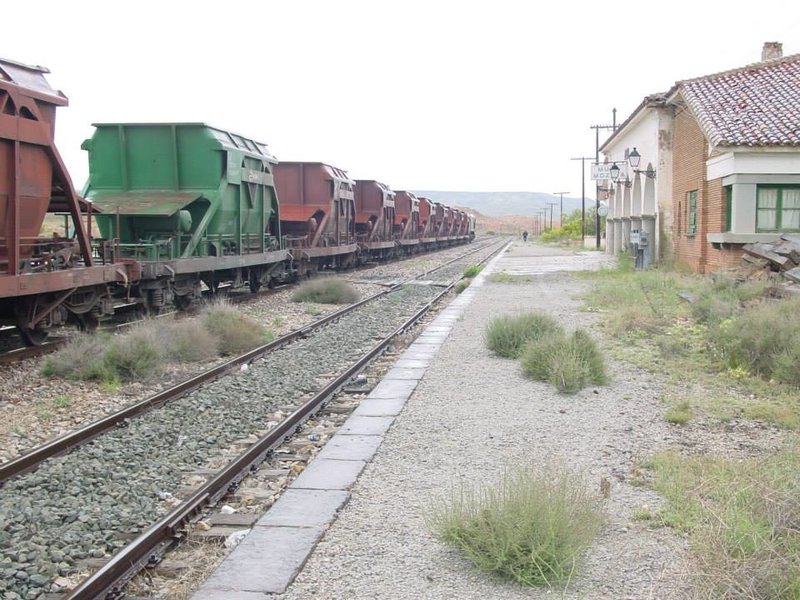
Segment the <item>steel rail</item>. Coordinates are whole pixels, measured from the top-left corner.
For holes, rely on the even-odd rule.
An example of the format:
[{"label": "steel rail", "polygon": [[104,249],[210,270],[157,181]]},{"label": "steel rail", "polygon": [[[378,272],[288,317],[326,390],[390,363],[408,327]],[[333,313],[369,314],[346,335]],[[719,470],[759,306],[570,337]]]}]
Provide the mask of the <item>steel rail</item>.
[{"label": "steel rail", "polygon": [[[0,488],[9,479],[33,470],[46,460],[67,452],[116,427],[125,427],[131,418],[138,416],[186,394],[244,364],[248,363],[309,334],[323,326],[366,304],[397,290],[404,283],[398,283],[358,302],[340,309],[283,336],[203,372],[187,380],[147,398],[123,408],[105,417],[36,447],[14,459],[0,465]],[[474,252],[470,252],[441,265],[445,266]],[[424,276],[427,272],[422,275],[418,275],[414,279]],[[485,249],[487,245],[474,251]]]},{"label": "steel rail", "polygon": [[[110,600],[120,598],[124,593],[124,587],[133,576],[147,566],[157,564],[160,560],[160,553],[185,535],[181,529],[205,508],[214,505],[227,494],[235,491],[242,479],[251,471],[255,471],[260,463],[273,451],[292,436],[306,420],[315,415],[356,374],[385,350],[394,339],[408,330],[454,287],[460,278],[457,278],[406,321],[362,356],[350,367],[215,475],[182,504],[149,528],[139,537],[117,553],[104,565],[66,595],[63,600]],[[506,244],[501,244],[499,248],[477,264],[482,264],[502,249]]]},{"label": "steel rail", "polygon": [[12,460],[0,465],[0,486],[10,478],[32,470],[45,460],[59,455],[91,440],[104,432],[116,427],[124,427],[131,418],[138,416],[182,396],[219,377],[229,371],[243,364],[248,363],[298,339],[306,336],[314,330],[344,315],[397,289],[398,284],[327,315],[301,328],[205,371],[187,380],[136,403],[130,405],[99,420],[47,442]]}]

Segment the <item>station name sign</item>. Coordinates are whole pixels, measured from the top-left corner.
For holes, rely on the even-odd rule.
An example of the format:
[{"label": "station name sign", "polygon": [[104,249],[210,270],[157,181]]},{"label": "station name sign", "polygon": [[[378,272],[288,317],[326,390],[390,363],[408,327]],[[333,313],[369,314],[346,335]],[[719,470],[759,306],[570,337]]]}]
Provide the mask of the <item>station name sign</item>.
[{"label": "station name sign", "polygon": [[591,164],[591,180],[607,180],[611,179],[610,172],[610,168],[615,163],[598,163],[594,164]]}]

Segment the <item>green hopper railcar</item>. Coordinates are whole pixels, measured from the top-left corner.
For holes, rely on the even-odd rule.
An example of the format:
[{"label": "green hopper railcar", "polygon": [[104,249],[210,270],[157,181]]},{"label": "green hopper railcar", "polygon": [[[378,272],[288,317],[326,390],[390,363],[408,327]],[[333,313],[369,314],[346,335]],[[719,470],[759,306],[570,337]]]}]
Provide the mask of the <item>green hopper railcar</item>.
[{"label": "green hopper railcar", "polygon": [[102,239],[95,240],[96,253],[105,262],[129,262],[140,266],[141,276],[137,298],[151,312],[174,303],[184,307],[200,295],[201,282],[214,291],[221,284],[248,285],[254,291],[276,279],[285,279],[290,271],[291,257],[281,237],[279,205],[273,179],[273,168],[277,161],[263,143],[201,123],[104,123],[95,125],[97,131],[81,147],[89,152],[90,175],[82,195],[101,211],[96,218]]}]

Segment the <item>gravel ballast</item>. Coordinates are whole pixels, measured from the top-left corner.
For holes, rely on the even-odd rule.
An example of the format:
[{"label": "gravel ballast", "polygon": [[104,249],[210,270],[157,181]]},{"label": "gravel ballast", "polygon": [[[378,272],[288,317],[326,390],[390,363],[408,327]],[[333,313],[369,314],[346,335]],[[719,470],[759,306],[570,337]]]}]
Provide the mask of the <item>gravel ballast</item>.
[{"label": "gravel ballast", "polygon": [[533,469],[553,459],[583,473],[599,494],[602,480],[610,482],[610,496],[604,503],[608,520],[563,598],[686,598],[689,594],[685,541],[667,528],[653,529],[633,517],[637,508],[657,509],[661,501],[654,492],[630,484],[636,460],[674,445],[679,436],[664,420],[663,389],[656,376],[612,361],[608,366],[612,380],[608,386],[587,389],[572,396],[559,395],[551,385],[523,379],[518,362],[493,357],[485,346],[481,335],[490,319],[501,314],[538,310],[549,312],[570,330],[578,326],[591,329],[602,349],[602,339],[592,327],[599,315],[582,311],[579,296],[590,284],[560,271],[596,268],[605,258],[598,253],[577,253],[528,245],[514,248],[496,263],[495,271],[511,265],[517,274],[531,275],[531,281],[509,284],[483,283],[376,454],[352,490],[352,496],[282,600],[333,598],[552,598],[553,591],[525,588],[477,572],[459,554],[440,543],[427,529],[424,518],[428,504],[460,483],[495,482],[508,465],[530,465]]},{"label": "gravel ballast", "polygon": [[37,471],[8,481],[0,491],[0,572],[7,582],[3,598],[12,594],[31,600],[48,591],[58,591],[61,586],[52,583],[77,572],[86,559],[107,557],[176,504],[179,487],[192,483],[192,472],[207,465],[215,456],[219,467],[230,459],[219,454],[239,439],[267,429],[408,318],[442,290],[437,286],[408,285],[338,320],[311,337],[296,342],[256,362],[238,375],[223,378],[154,412],[132,420],[127,428],[104,435],[69,455],[49,461]]}]

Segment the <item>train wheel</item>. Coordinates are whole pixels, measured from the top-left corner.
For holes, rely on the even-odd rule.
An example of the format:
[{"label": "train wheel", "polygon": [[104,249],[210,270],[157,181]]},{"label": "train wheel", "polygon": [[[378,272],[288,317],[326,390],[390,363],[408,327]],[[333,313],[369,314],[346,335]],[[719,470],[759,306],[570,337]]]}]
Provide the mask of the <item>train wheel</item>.
[{"label": "train wheel", "polygon": [[192,294],[188,294],[184,295],[174,295],[174,302],[176,306],[179,310],[184,311],[188,310],[191,306],[194,298]]},{"label": "train wheel", "polygon": [[49,336],[49,331],[42,329],[33,329],[18,327],[19,332],[22,339],[26,346],[39,346],[44,344],[47,340]]},{"label": "train wheel", "polygon": [[99,321],[90,313],[83,314],[77,315],[75,317],[79,330],[85,332],[90,333],[96,331],[99,325]]}]

